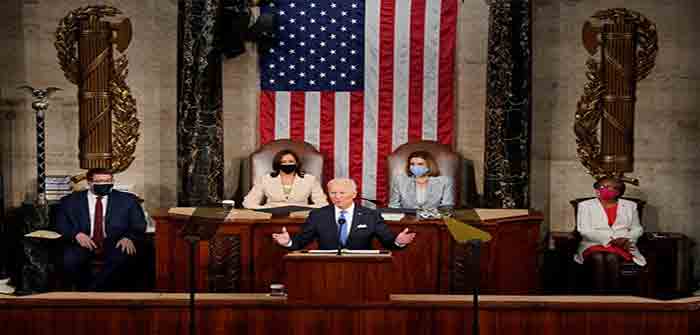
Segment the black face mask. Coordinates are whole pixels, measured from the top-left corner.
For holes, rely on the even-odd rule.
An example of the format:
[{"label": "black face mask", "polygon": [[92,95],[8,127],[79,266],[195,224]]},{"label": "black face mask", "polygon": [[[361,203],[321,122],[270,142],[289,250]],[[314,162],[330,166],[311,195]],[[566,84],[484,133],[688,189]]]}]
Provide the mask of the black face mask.
[{"label": "black face mask", "polygon": [[286,164],[284,165],[280,165],[280,170],[285,173],[288,174],[295,172],[297,168],[297,165],[295,164]]},{"label": "black face mask", "polygon": [[111,191],[113,187],[113,184],[94,184],[93,183],[92,188],[93,193],[99,196],[104,196],[108,195]]}]

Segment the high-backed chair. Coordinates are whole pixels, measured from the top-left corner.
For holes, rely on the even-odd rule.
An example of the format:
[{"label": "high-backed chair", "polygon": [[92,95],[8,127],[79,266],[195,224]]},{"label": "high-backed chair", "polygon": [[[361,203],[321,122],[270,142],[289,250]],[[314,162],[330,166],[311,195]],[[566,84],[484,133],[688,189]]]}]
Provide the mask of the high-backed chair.
[{"label": "high-backed chair", "polygon": [[454,192],[454,196],[456,207],[461,203],[459,197],[459,191],[461,183],[461,174],[460,167],[461,157],[448,146],[437,142],[424,140],[410,143],[406,143],[400,146],[392,153],[387,158],[387,164],[389,169],[387,187],[390,193],[391,186],[396,176],[407,174],[405,169],[407,159],[410,154],[416,151],[427,151],[434,157],[439,168],[441,175],[451,177],[455,183]]},{"label": "high-backed chair", "polygon": [[288,139],[280,139],[267,143],[262,146],[250,156],[250,181],[253,182],[259,177],[263,175],[272,172],[272,162],[276,153],[286,149],[294,151],[299,157],[303,165],[302,170],[306,173],[311,174],[318,178],[322,185],[325,185],[322,178],[323,166],[323,157],[319,151],[314,148],[310,143],[295,141]]}]

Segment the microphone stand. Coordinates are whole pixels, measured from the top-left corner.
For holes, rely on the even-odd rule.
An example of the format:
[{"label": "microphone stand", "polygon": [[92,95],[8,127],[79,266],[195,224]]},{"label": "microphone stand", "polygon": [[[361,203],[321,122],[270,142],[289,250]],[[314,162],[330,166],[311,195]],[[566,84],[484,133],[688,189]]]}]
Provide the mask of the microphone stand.
[{"label": "microphone stand", "polygon": [[479,300],[478,300],[480,284],[480,254],[481,240],[475,239],[468,242],[472,245],[472,266],[475,270],[476,274],[475,279],[472,286],[473,302],[473,313],[472,334],[477,335],[479,334]]},{"label": "microphone stand", "polygon": [[183,237],[189,243],[190,249],[190,281],[189,304],[189,314],[190,318],[189,327],[189,335],[196,335],[196,323],[195,316],[196,318],[195,301],[195,295],[197,283],[196,284],[195,263],[197,245],[200,240],[199,236],[192,235]]},{"label": "microphone stand", "polygon": [[338,220],[338,244],[337,255],[340,256],[343,245],[340,238],[342,233],[343,228],[344,230],[344,225],[346,222],[346,220],[342,218]]}]

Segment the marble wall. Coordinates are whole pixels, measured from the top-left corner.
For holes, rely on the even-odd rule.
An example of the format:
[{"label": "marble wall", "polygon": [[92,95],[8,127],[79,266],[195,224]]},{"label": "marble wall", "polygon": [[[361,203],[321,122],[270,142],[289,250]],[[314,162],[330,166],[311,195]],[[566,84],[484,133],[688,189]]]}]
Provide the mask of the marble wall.
[{"label": "marble wall", "polygon": [[[572,126],[576,103],[583,90],[586,55],[580,41],[580,27],[597,9],[625,7],[643,12],[658,25],[660,50],[656,67],[648,78],[639,84],[635,136],[635,175],[641,179],[641,188],[629,187],[629,196],[641,197],[650,203],[644,219],[647,230],[679,231],[700,239],[700,226],[692,219],[700,214],[698,195],[700,188],[699,158],[700,130],[698,89],[699,69],[693,65],[700,45],[693,44],[700,31],[700,22],[687,13],[699,13],[700,2],[690,0],[533,0],[533,60],[532,175],[531,190],[532,207],[546,212],[545,230],[572,230],[573,213],[568,203],[570,199],[591,194],[591,179],[577,160]],[[65,79],[57,63],[53,34],[60,19],[71,10],[96,1],[60,0],[7,0],[0,3],[0,40],[4,42],[0,54],[0,112],[0,164],[4,176],[11,180],[5,190],[11,207],[33,196],[35,170],[34,123],[27,96],[14,88],[25,83],[40,86],[58,86],[65,89],[53,98],[48,121],[48,173],[74,173],[78,171],[76,88]],[[118,176],[119,181],[128,184],[145,198],[149,208],[175,206],[177,178],[175,121],[176,117],[176,98],[177,0],[119,0],[118,5],[134,23],[134,40],[128,50],[130,62],[128,82],[135,96],[142,125],[142,136],[137,147],[136,160],[128,171]],[[482,191],[483,173],[485,92],[488,9],[485,0],[466,0],[459,5],[456,94],[457,98],[457,124],[456,150],[475,162],[478,191]],[[249,53],[224,61],[224,116],[226,197],[236,192],[241,161],[257,148],[257,54],[250,44]]]},{"label": "marble wall", "polygon": [[[695,62],[700,54],[700,46],[697,42],[700,31],[700,21],[692,13],[700,13],[700,2],[693,0],[535,0],[534,4],[533,61],[534,90],[532,161],[532,205],[545,211],[548,223],[552,230],[571,230],[574,225],[573,211],[568,203],[570,199],[590,195],[592,179],[577,160],[575,139],[572,129],[577,100],[583,92],[587,54],[581,42],[581,27],[595,11],[608,8],[623,7],[640,12],[657,24],[660,48],[655,67],[648,78],[638,84],[634,134],[635,142],[635,169],[632,175],[641,179],[640,187],[629,186],[627,196],[641,198],[649,202],[642,221],[648,231],[673,231],[685,233],[696,240],[700,239],[700,225],[694,221],[700,214],[700,104],[700,71]],[[700,263],[696,263],[696,269],[700,270]]]}]

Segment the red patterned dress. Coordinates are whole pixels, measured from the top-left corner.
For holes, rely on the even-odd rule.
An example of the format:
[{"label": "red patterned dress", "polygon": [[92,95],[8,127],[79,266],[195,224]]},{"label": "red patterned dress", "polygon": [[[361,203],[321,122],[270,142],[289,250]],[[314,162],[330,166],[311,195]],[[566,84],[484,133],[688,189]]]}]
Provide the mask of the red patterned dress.
[{"label": "red patterned dress", "polygon": [[[631,261],[633,257],[630,252],[620,247],[616,246],[610,244],[606,246],[600,245],[595,245],[588,248],[583,252],[583,257],[586,258],[593,252],[604,252],[613,253],[623,257],[625,261]],[[611,207],[604,207],[605,212],[607,216],[609,226],[612,226],[616,220],[617,214],[618,205],[617,204]]]}]

